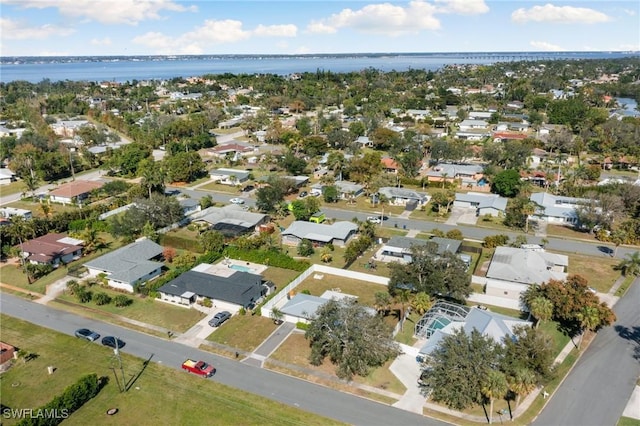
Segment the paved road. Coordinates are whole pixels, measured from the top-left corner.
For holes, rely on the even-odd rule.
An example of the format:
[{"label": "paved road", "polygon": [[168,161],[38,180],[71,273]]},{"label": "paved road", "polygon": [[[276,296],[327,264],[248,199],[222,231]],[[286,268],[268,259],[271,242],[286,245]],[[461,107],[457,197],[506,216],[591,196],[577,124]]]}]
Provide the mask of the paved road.
[{"label": "paved road", "polygon": [[218,382],[308,411],[354,425],[382,426],[395,425],[434,425],[442,426],[447,424],[426,417],[369,400],[343,393],[308,382],[238,362],[174,342],[161,339],[113,325],[89,319],[41,305],[4,293],[0,299],[0,311],[5,314],[28,321],[37,325],[72,335],[76,328],[87,327],[97,331],[103,335],[116,335],[127,343],[124,352],[146,359],[153,355],[152,362],[161,363],[181,371],[179,366],[187,357],[209,361],[218,368],[213,380]]},{"label": "paved road", "polygon": [[[424,231],[430,231],[434,229],[438,229],[444,232],[455,229],[460,230],[467,239],[482,241],[485,237],[499,233],[508,235],[513,242],[521,233],[469,226],[459,225],[449,225],[442,223],[412,219],[405,219],[397,217],[389,217],[381,226],[403,229],[403,228]],[[610,257],[614,250],[614,246],[606,243],[581,241],[547,237],[548,242],[546,246],[549,250],[588,255],[598,257]],[[230,198],[237,196],[245,199],[245,205],[250,207],[255,206],[255,200],[245,195],[237,195],[180,188],[181,192],[188,194],[191,198],[199,199],[206,195],[211,195],[214,201],[228,203]],[[357,218],[364,221],[371,214],[325,207],[322,209],[328,217],[344,220],[350,220]],[[615,257],[621,259],[627,254],[637,251],[637,249],[623,247],[619,247]],[[529,234],[526,238],[530,244],[541,244],[543,239]]]},{"label": "paved road", "polygon": [[599,332],[592,343],[586,350],[572,371],[555,393],[549,403],[533,424],[537,426],[559,425],[600,426],[617,424],[634,389],[637,379],[640,375],[640,359],[634,358],[640,343],[640,278],[637,278],[625,296],[613,307],[618,319],[613,327],[607,327]]}]

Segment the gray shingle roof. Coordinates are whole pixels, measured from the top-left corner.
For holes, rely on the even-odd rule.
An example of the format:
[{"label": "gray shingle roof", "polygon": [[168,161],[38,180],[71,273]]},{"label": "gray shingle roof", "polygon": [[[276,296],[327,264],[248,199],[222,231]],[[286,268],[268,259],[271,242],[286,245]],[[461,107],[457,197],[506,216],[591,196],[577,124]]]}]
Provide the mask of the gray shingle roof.
[{"label": "gray shingle roof", "polygon": [[441,255],[447,251],[455,253],[459,250],[462,241],[451,239],[438,237],[434,237],[428,240],[412,238],[408,237],[394,236],[385,245],[385,247],[395,247],[400,248],[409,253],[412,246],[421,246],[433,243],[437,245],[437,254]]},{"label": "gray shingle roof", "polygon": [[220,223],[223,223],[237,225],[247,228],[252,228],[263,222],[267,218],[265,214],[249,212],[242,209],[242,207],[235,205],[228,205],[222,208],[210,207],[201,212],[200,216],[197,220],[205,221],[213,225]]},{"label": "gray shingle roof", "polygon": [[412,190],[402,188],[392,187],[382,187],[377,191],[381,194],[391,199],[396,198],[408,199],[413,200],[417,200],[421,202],[426,202],[429,200],[429,196],[426,194],[422,194]]},{"label": "gray shingle roof", "polygon": [[162,254],[163,247],[148,239],[143,239],[118,249],[84,264],[85,267],[95,269],[106,271],[110,274],[109,277],[124,282],[133,282],[151,272],[164,264],[158,262],[153,262],[149,260]]},{"label": "gray shingle roof", "polygon": [[245,307],[258,300],[262,295],[262,276],[241,271],[237,271],[227,277],[224,277],[202,272],[192,271],[186,272],[158,289],[159,292],[176,296],[180,296],[186,292],[192,292],[201,297],[206,297],[231,303]]},{"label": "gray shingle roof", "polygon": [[357,231],[358,227],[357,225],[351,222],[343,221],[336,222],[330,225],[322,224],[317,224],[312,222],[298,221],[294,221],[286,230],[282,232],[282,236],[291,235],[302,239],[306,238],[317,241],[330,241],[334,239],[344,240],[348,238],[350,234]]},{"label": "gray shingle roof", "polygon": [[487,278],[526,284],[541,284],[547,282],[551,279],[560,280],[565,280],[567,273],[559,271],[568,266],[568,256],[537,250],[526,249],[507,247],[497,247],[494,254],[486,275]]},{"label": "gray shingle roof", "polygon": [[508,200],[496,194],[489,194],[469,192],[470,193],[455,193],[455,200],[475,204],[476,204],[478,209],[487,208],[491,207],[502,211],[506,211],[507,202]]},{"label": "gray shingle roof", "polygon": [[312,318],[319,307],[329,300],[321,297],[298,293],[282,307],[281,311],[285,314],[288,315],[301,318]]}]

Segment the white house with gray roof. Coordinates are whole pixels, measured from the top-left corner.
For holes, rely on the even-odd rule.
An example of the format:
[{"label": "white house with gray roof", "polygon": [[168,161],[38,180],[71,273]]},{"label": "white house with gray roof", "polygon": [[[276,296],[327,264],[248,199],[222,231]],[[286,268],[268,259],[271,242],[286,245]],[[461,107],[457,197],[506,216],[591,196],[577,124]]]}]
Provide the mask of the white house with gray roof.
[{"label": "white house with gray roof", "polygon": [[[344,301],[344,302],[357,301],[357,296],[355,296],[335,291],[327,290],[320,297],[301,293],[295,294],[291,299],[284,304],[280,310],[282,312],[284,321],[295,323],[299,322],[308,323],[314,318],[317,311],[324,304],[331,300]],[[370,308],[366,310],[372,315],[377,314],[374,309]]]},{"label": "white house with gray roof", "polygon": [[569,261],[568,256],[547,252],[538,248],[527,248],[497,247],[495,251],[486,274],[485,294],[510,299],[519,300],[521,293],[527,290],[530,285],[546,283],[550,280],[564,280],[568,277],[567,270]]},{"label": "white house with gray roof", "polygon": [[412,263],[412,248],[415,246],[424,246],[431,244],[435,244],[435,255],[441,255],[446,252],[457,253],[463,241],[438,237],[434,237],[430,239],[424,239],[398,236],[394,236],[380,248],[376,254],[376,260],[384,262],[390,262],[395,261],[403,263]]},{"label": "white house with gray roof", "polygon": [[257,213],[244,210],[241,206],[233,204],[219,208],[217,207],[210,207],[197,213],[197,218],[192,219],[195,222],[205,223],[209,224],[211,229],[219,231],[228,236],[234,236],[255,231],[259,225],[266,224],[269,220],[269,216],[261,213]]},{"label": "white house with gray roof", "polygon": [[331,244],[342,247],[357,233],[358,227],[356,224],[346,221],[339,221],[332,224],[321,224],[303,221],[294,221],[286,230],[282,231],[282,243],[289,245],[297,245],[304,239],[308,239],[313,243],[319,245]]},{"label": "white house with gray roof", "polygon": [[159,258],[163,252],[163,247],[150,240],[145,238],[118,249],[88,262],[83,265],[88,269],[89,276],[94,277],[104,274],[106,277],[108,285],[112,287],[130,292],[133,292],[135,287],[158,276],[162,271],[163,263],[150,260]]},{"label": "white house with gray roof", "polygon": [[578,223],[578,218],[576,212],[576,207],[590,204],[591,200],[579,198],[559,196],[544,192],[532,193],[530,199],[540,206],[535,215],[542,220],[549,223],[566,225],[568,224],[572,225]]},{"label": "white house with gray roof", "polygon": [[378,194],[385,196],[391,205],[400,205],[404,206],[410,203],[416,203],[418,208],[428,203],[431,197],[427,194],[417,192],[413,190],[403,188],[391,187],[382,187],[378,190]]},{"label": "white house with gray roof", "polygon": [[471,208],[476,209],[476,215],[479,216],[490,215],[495,217],[504,215],[506,213],[507,199],[496,194],[481,193],[473,192],[466,193],[456,193],[453,205],[456,207]]},{"label": "white house with gray roof", "polygon": [[250,172],[245,170],[240,170],[224,168],[217,169],[212,169],[209,173],[211,180],[215,181],[215,182],[227,185],[238,185],[249,180],[249,176]]}]

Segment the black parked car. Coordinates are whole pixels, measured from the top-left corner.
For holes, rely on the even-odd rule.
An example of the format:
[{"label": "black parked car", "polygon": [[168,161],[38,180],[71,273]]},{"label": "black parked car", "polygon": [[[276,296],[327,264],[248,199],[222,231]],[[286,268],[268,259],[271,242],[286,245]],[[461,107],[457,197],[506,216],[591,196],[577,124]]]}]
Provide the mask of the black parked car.
[{"label": "black parked car", "polygon": [[223,311],[215,314],[213,318],[209,321],[209,325],[213,327],[218,327],[231,317],[231,313],[227,311]]},{"label": "black parked car", "polygon": [[75,335],[76,337],[85,339],[92,342],[100,338],[100,334],[85,328],[82,328],[75,331]]},{"label": "black parked car", "polygon": [[255,186],[251,185],[249,185],[245,187],[240,191],[245,192],[249,192],[255,189]]},{"label": "black parked car", "polygon": [[113,336],[107,336],[102,339],[102,345],[110,347],[114,349],[118,348],[122,348],[125,346],[125,342]]}]

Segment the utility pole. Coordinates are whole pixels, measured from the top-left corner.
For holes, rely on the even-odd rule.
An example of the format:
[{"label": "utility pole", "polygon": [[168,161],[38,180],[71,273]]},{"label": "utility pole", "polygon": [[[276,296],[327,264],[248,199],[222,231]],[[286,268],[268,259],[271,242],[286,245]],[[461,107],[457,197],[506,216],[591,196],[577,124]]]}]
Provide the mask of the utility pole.
[{"label": "utility pole", "polygon": [[[116,348],[114,350],[116,358],[117,359],[122,376],[122,385],[121,392],[126,392],[126,380],[125,376],[122,362],[119,350],[119,341],[120,341],[116,336],[115,339],[115,344]],[[115,375],[115,370],[114,373]]]},{"label": "utility pole", "polygon": [[69,154],[70,166],[72,177],[72,181],[75,181],[75,176],[72,157],[72,152],[70,147],[68,148]]}]

